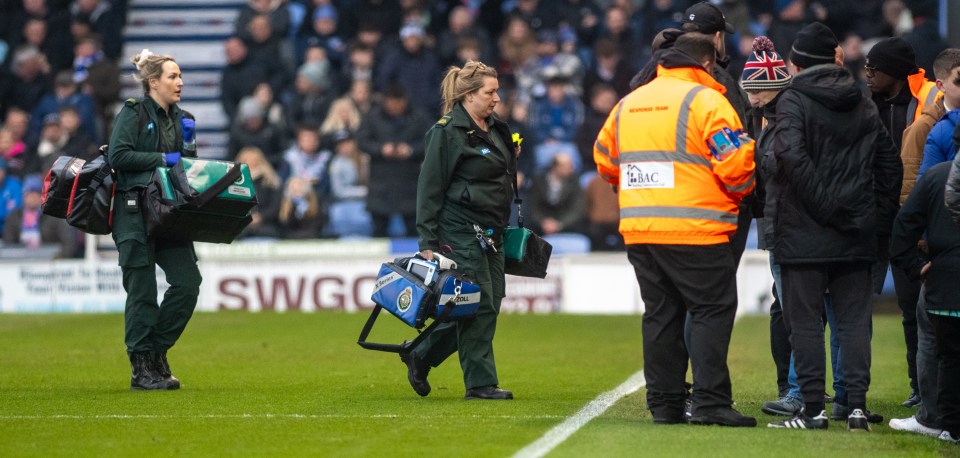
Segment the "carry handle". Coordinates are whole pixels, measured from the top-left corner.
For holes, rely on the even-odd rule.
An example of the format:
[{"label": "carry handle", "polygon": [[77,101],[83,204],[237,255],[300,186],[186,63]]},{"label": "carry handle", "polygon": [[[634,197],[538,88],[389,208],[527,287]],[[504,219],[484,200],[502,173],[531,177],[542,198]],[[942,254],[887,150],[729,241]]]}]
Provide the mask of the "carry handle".
[{"label": "carry handle", "polygon": [[376,305],[370,315],[361,332],[357,342],[364,349],[402,354],[408,352],[417,346],[440,324],[440,320],[435,320],[428,326],[413,340],[408,342],[406,341],[400,344],[390,344],[367,342],[366,340],[382,309],[381,305]]},{"label": "carry handle", "polygon": [[209,188],[204,191],[199,193],[191,188],[188,183],[185,170],[182,165],[182,161],[178,161],[174,166],[169,169],[169,176],[171,184],[175,190],[183,195],[188,205],[197,208],[203,207],[205,205],[217,195],[222,192],[234,182],[240,178],[242,172],[240,163],[235,161],[226,174],[212,184]]},{"label": "carry handle", "polygon": [[520,228],[524,228],[522,209],[522,200],[519,195],[518,182],[518,171],[514,171],[512,184],[514,192],[515,198],[513,202],[517,205],[518,225]]}]

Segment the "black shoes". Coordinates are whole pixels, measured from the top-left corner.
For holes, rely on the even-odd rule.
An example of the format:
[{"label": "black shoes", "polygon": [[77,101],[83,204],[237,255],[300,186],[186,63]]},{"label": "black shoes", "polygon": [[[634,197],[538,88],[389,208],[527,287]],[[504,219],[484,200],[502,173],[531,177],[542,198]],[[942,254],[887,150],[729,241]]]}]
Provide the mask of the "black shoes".
[{"label": "black shoes", "polygon": [[418,395],[424,397],[430,393],[431,388],[427,380],[427,376],[430,370],[430,366],[419,359],[413,351],[399,353],[400,357],[407,367],[408,380],[411,386]]},{"label": "black shoes", "polygon": [[132,369],[131,382],[131,390],[174,390],[179,388],[179,380],[176,384],[162,377],[155,366],[155,356],[147,352],[136,352],[129,355]]},{"label": "black shoes", "polygon": [[501,389],[496,385],[490,385],[488,386],[466,389],[465,399],[505,400],[513,399],[513,394],[509,391]]},{"label": "black shoes", "polygon": [[853,409],[849,415],[847,420],[848,422],[848,430],[854,432],[870,432],[871,429],[869,425],[867,413],[860,409]]},{"label": "black shoes", "polygon": [[904,401],[901,405],[904,407],[915,407],[920,405],[922,401],[922,398],[917,390],[912,390],[908,399]]},{"label": "black shoes", "polygon": [[[847,420],[851,414],[847,405],[835,403],[833,407],[830,419],[840,421]],[[868,410],[861,411],[869,423],[879,424],[883,422],[884,416],[872,412]]]},{"label": "black shoes", "polygon": [[731,407],[714,407],[712,408],[698,408],[689,419],[689,423],[703,425],[714,425],[736,427],[755,427],[757,423],[755,418],[742,415],[741,413]]},{"label": "black shoes", "polygon": [[166,357],[166,352],[160,353],[151,353],[154,359],[153,362],[154,367],[162,379],[169,383],[171,387],[170,389],[180,389],[180,381],[172,375],[171,370]]},{"label": "black shoes", "polygon": [[791,418],[780,421],[768,423],[768,427],[772,428],[791,429],[828,429],[829,423],[825,410],[821,411],[820,414],[814,417],[808,417],[802,410]]}]

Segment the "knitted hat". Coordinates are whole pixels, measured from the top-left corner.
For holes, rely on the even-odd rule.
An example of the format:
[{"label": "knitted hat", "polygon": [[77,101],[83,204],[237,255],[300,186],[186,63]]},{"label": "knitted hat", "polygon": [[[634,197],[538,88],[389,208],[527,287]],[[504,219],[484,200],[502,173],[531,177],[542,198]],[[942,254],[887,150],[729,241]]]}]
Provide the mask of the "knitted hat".
[{"label": "knitted hat", "polygon": [[828,27],[818,22],[814,22],[801,29],[798,33],[791,50],[791,61],[799,67],[808,68],[817,65],[835,63],[836,48],[838,44],[836,37]]},{"label": "knitted hat", "polygon": [[898,37],[892,37],[880,41],[871,48],[866,57],[866,65],[871,66],[896,79],[906,79],[907,76],[915,72],[917,68],[915,54],[914,50],[910,44],[902,38]]},{"label": "knitted hat", "polygon": [[689,23],[695,24],[698,28],[696,31],[707,34],[713,34],[717,32],[724,31],[728,33],[734,33],[735,29],[733,25],[726,21],[722,11],[716,6],[707,2],[700,2],[689,7],[685,11],[681,21],[682,24]]},{"label": "knitted hat", "polygon": [[765,36],[759,36],[753,40],[753,52],[745,63],[740,82],[741,87],[745,90],[780,90],[786,87],[792,78],[787,71],[785,62],[775,50],[774,43]]}]

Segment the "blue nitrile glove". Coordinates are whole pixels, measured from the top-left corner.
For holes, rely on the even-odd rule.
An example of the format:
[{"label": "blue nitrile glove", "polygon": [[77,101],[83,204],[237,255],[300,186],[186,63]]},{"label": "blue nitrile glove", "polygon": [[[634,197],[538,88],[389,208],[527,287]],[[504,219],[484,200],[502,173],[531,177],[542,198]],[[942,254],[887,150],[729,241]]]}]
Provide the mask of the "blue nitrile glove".
[{"label": "blue nitrile glove", "polygon": [[179,161],[181,157],[181,153],[179,152],[164,153],[165,159],[165,163],[167,167],[171,167],[175,165]]},{"label": "blue nitrile glove", "polygon": [[194,133],[196,124],[194,119],[187,118],[182,114],[181,121],[182,130],[183,138],[183,142],[189,144],[195,141]]}]

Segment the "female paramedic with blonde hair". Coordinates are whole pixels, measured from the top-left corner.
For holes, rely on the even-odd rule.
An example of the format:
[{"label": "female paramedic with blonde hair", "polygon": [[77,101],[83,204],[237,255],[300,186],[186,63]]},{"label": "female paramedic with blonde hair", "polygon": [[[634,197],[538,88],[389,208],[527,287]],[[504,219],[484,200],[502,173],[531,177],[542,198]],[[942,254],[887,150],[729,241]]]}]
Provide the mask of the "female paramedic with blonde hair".
[{"label": "female paramedic with blonde hair", "polygon": [[[132,369],[131,390],[163,390],[180,388],[180,382],[171,374],[166,355],[182,333],[196,306],[201,279],[192,242],[162,239],[148,236],[141,209],[143,191],[150,181],[154,170],[160,166],[173,166],[182,157],[196,157],[195,122],[193,115],[179,108],[183,83],[179,66],[171,56],[154,54],[145,49],[131,59],[138,71],[134,78],[141,82],[144,94],[143,99],[128,98],[114,122],[107,158],[117,177],[116,197],[113,212],[113,237],[118,249],[123,285],[127,295],[125,307],[125,342]],[[170,286],[159,305],[155,269],[159,264]]]},{"label": "female paramedic with blonde hair", "polygon": [[417,347],[400,354],[408,369],[408,380],[418,395],[425,396],[431,391],[426,374],[454,352],[458,352],[468,399],[513,399],[512,392],[499,388],[492,343],[501,302],[505,295],[504,256],[500,247],[504,228],[509,221],[513,178],[517,168],[517,151],[512,145],[510,128],[493,113],[499,100],[497,72],[481,62],[469,61],[461,68],[450,66],[441,84],[445,113],[426,134],[426,150],[417,189],[417,225],[420,255],[432,260],[434,251],[442,252],[458,264],[458,270],[474,279],[482,290],[477,316],[469,320],[441,324]]}]

